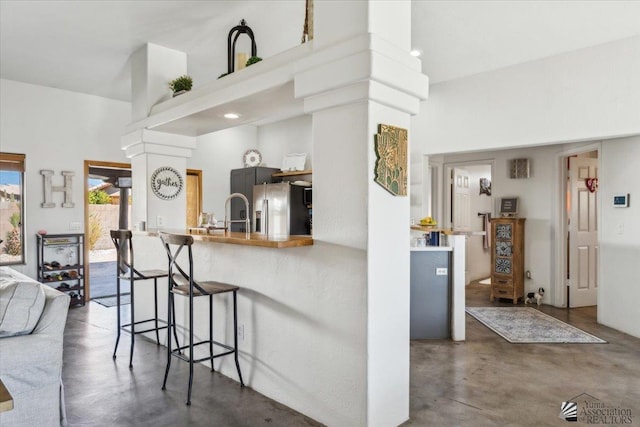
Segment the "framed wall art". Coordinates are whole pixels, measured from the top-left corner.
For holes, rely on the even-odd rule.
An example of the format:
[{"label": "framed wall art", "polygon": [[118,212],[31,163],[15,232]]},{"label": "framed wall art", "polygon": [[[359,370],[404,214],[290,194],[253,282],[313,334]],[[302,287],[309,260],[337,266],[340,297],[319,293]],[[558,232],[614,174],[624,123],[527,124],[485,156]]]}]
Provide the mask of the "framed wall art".
[{"label": "framed wall art", "polygon": [[486,178],[480,178],[479,187],[480,188],[479,193],[480,195],[484,194],[490,196],[491,194],[491,183],[490,179]]},{"label": "framed wall art", "polygon": [[408,158],[407,150],[408,132],[406,129],[384,124],[378,124],[378,132],[375,136],[375,148],[376,160],[374,174],[374,181],[395,196],[407,196],[407,180]]},{"label": "framed wall art", "polygon": [[163,200],[170,200],[174,199],[179,195],[183,188],[184,183],[181,174],[175,169],[168,166],[158,168],[154,171],[150,179],[151,188],[154,194],[159,198]]}]

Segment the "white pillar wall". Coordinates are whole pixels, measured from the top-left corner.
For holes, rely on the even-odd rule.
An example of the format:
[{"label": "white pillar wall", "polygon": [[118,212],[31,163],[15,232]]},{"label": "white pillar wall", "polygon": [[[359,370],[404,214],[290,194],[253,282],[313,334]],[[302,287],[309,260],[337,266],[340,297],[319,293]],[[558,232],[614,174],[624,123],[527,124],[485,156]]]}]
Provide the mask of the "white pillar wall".
[{"label": "white pillar wall", "polygon": [[363,394],[365,412],[359,417],[365,426],[397,426],[409,418],[409,226],[410,206],[409,197],[393,196],[374,182],[375,153],[374,139],[379,123],[410,129],[410,115],[418,112],[419,102],[427,96],[428,80],[421,72],[420,62],[409,55],[410,45],[410,2],[360,1],[334,2],[321,0],[315,3],[316,30],[314,42],[317,54],[298,63],[300,72],[295,76],[295,97],[304,99],[306,112],[313,114],[314,204],[314,239],[364,251],[367,261],[360,273],[364,281],[364,298],[367,304],[366,318],[362,320],[367,331],[365,348],[367,365],[363,367],[363,383],[355,385]]},{"label": "white pillar wall", "polygon": [[187,74],[187,57],[186,53],[171,49],[151,43],[147,43],[133,54],[131,58],[132,66],[132,118],[134,122],[147,117],[153,105],[168,99],[172,96],[168,83],[178,77]]},{"label": "white pillar wall", "polygon": [[[186,224],[186,180],[187,158],[191,157],[192,153],[196,146],[196,138],[153,131],[146,129],[140,129],[122,137],[120,146],[131,160],[132,172],[132,225],[145,221],[148,228],[175,229],[184,229]],[[132,118],[134,122],[146,118],[154,105],[172,97],[168,82],[187,73],[187,57],[185,53],[150,43],[147,43],[132,55]],[[161,199],[152,193],[150,179],[154,171],[161,167],[173,167],[181,175],[183,182],[183,189],[174,199],[168,200]]]},{"label": "white pillar wall", "polygon": [[[131,160],[132,174],[132,222],[134,226],[142,221],[146,222],[148,228],[173,229],[184,229],[186,225],[186,180],[187,158],[190,157],[196,145],[196,138],[164,133],[142,129],[122,137],[121,146]],[[154,171],[161,167],[168,167],[176,170],[183,179],[183,189],[174,199],[168,200],[161,199],[152,192],[150,179]]]}]

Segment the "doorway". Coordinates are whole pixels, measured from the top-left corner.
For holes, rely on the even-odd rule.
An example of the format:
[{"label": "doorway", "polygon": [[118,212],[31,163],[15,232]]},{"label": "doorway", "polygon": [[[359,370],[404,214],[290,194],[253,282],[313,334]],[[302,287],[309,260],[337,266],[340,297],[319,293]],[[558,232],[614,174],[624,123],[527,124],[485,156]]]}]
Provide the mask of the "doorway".
[{"label": "doorway", "polygon": [[[86,243],[85,247],[86,273],[86,298],[96,300],[109,306],[116,293],[116,253],[110,238],[109,231],[113,229],[129,229],[131,214],[130,209],[131,165],[124,163],[93,161],[85,161],[85,227]],[[122,289],[123,294],[127,294],[130,290]]]},{"label": "doorway", "polygon": [[453,230],[468,232],[465,247],[465,284],[486,279],[490,276],[491,266],[491,254],[488,240],[485,235],[489,230],[489,222],[494,207],[493,190],[491,184],[494,166],[494,160],[478,160],[473,162],[449,163],[444,165],[445,182],[445,192],[444,226]]},{"label": "doorway", "polygon": [[598,150],[592,150],[567,156],[564,163],[566,167],[563,179],[565,186],[565,206],[563,220],[566,229],[563,252],[566,256],[565,260],[564,271],[566,293],[566,306],[571,308],[597,305],[597,298],[599,282],[598,203],[598,177],[599,155]]},{"label": "doorway", "polygon": [[[108,231],[115,229],[132,229],[131,222],[131,165],[127,163],[107,162],[86,160],[84,165],[85,197],[85,231],[86,241],[84,258],[88,267],[85,271],[86,299],[99,299],[99,303],[107,307],[115,305],[116,285],[116,252]],[[201,170],[187,168],[186,193],[187,227],[196,226],[202,207],[202,186],[203,174]],[[127,302],[130,284],[123,280],[121,292]]]}]

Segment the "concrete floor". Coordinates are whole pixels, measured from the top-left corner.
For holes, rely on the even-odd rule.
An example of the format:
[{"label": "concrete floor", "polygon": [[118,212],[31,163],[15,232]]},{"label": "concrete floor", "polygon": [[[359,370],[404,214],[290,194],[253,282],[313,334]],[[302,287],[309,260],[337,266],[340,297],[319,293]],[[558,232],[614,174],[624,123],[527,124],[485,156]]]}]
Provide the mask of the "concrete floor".
[{"label": "concrete floor", "polygon": [[[191,406],[185,405],[188,379],[188,364],[173,358],[166,391],[161,390],[166,362],[166,348],[144,338],[139,335],[136,340],[132,371],[128,367],[130,335],[123,333],[121,337],[116,360],[112,359],[116,327],[116,307],[105,308],[93,301],[83,307],[70,309],[65,331],[63,377],[67,414],[69,426],[97,427],[110,426],[116,427],[137,426],[170,427],[193,426],[254,426],[259,425],[286,426],[318,426],[316,422],[248,388],[241,388],[239,383],[220,374],[211,372],[205,365],[194,365],[194,377]],[[123,323],[130,321],[124,318]]]},{"label": "concrete floor", "polygon": [[[107,261],[103,262],[92,262],[89,264],[90,284],[90,295],[91,299],[116,295],[117,291],[116,286],[116,261]],[[121,281],[121,293],[130,293],[130,285],[128,281]]]},{"label": "concrete floor", "polygon": [[[595,308],[565,310],[542,305],[542,311],[606,340],[609,344],[510,344],[471,317],[467,315],[467,340],[464,344],[441,340],[411,342],[411,376],[410,419],[404,426],[562,426],[567,422],[558,418],[561,402],[585,392],[606,404],[632,410],[633,425],[640,424],[640,340],[595,323]],[[241,389],[236,382],[201,366],[196,366],[192,406],[184,405],[189,365],[176,360],[173,364],[166,392],[160,389],[166,358],[165,348],[141,338],[137,339],[133,370],[127,369],[128,336],[123,334],[116,362],[111,357],[115,333],[115,309],[91,304],[70,310],[65,336],[63,379],[65,384],[67,413],[70,426],[254,426],[258,425],[291,426],[319,425],[314,421],[247,388]],[[512,305],[508,302],[489,303],[489,286],[473,284],[467,287],[467,306]]]},{"label": "concrete floor", "polygon": [[[596,306],[568,310],[542,305],[542,311],[607,341],[609,344],[511,344],[470,316],[466,316],[466,343],[456,343],[445,341],[411,341],[411,362],[410,421],[404,425],[411,426],[563,426],[568,424],[559,417],[561,403],[583,393],[591,395],[607,405],[633,410],[633,425],[640,425],[640,340],[596,323]],[[489,285],[472,284],[467,287],[466,306],[514,306],[509,300],[498,300],[494,303],[489,303]]]}]

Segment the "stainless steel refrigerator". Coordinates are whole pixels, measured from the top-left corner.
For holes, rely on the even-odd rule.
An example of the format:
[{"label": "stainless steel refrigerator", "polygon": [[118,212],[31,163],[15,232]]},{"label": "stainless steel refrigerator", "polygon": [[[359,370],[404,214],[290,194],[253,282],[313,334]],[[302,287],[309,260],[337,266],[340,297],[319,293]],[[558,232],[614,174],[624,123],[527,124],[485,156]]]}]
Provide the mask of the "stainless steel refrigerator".
[{"label": "stainless steel refrigerator", "polygon": [[305,187],[283,182],[285,183],[265,184],[255,185],[253,191],[253,204],[254,232],[274,236],[297,235],[310,234],[309,207],[305,203]]}]

